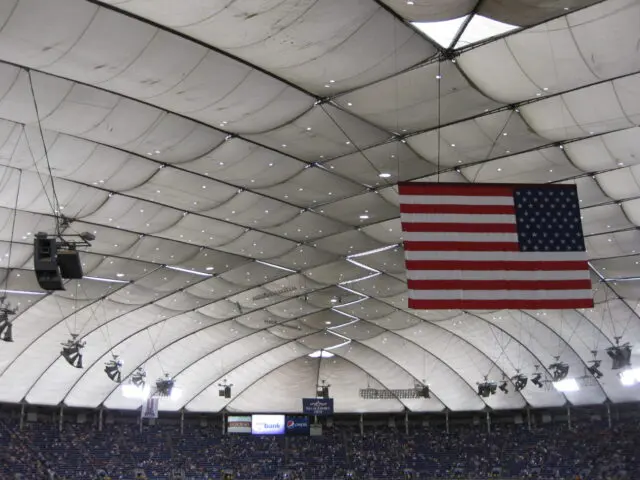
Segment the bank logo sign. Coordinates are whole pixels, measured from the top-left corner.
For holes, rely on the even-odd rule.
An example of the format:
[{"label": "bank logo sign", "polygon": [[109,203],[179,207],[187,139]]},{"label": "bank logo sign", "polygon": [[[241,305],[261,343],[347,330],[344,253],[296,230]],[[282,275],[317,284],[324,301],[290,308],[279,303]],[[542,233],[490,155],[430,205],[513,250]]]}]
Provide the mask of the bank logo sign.
[{"label": "bank logo sign", "polygon": [[253,415],[252,418],[251,433],[255,435],[280,435],[285,433],[285,415]]},{"label": "bank logo sign", "polygon": [[313,398],[303,398],[303,413],[308,415],[321,416],[327,416],[333,414],[333,399]]}]

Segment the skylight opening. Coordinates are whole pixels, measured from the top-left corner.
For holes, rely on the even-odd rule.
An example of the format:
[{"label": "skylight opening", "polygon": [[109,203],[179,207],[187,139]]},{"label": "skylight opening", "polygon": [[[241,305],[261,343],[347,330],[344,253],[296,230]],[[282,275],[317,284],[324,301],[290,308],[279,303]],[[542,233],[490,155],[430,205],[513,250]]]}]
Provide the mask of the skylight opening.
[{"label": "skylight opening", "polygon": [[457,49],[480,42],[505,33],[518,29],[520,27],[504,23],[479,15],[474,15],[473,17],[465,29],[455,47]]},{"label": "skylight opening", "polygon": [[325,350],[319,350],[309,354],[308,356],[312,358],[330,358],[334,356],[334,354],[329,352]]},{"label": "skylight opening", "polygon": [[464,22],[468,16],[464,16],[462,17],[450,20],[435,22],[412,22],[412,24],[439,45],[444,48],[450,48],[450,47]]}]

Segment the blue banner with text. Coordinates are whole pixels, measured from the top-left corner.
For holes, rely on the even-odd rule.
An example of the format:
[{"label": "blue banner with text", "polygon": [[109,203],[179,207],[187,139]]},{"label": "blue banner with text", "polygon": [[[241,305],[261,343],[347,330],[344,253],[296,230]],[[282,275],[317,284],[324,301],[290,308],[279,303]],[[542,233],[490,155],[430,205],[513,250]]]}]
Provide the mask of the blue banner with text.
[{"label": "blue banner with text", "polygon": [[303,398],[303,412],[308,415],[321,416],[327,416],[333,414],[333,399],[319,398]]}]

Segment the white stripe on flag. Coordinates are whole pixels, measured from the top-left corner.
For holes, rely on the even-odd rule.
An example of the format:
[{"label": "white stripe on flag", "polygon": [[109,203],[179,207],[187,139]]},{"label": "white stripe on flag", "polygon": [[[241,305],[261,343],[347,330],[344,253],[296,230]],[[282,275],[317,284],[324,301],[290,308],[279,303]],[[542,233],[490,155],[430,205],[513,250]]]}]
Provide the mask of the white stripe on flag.
[{"label": "white stripe on flag", "polygon": [[501,242],[518,243],[518,235],[514,233],[441,233],[407,232],[403,234],[403,240],[407,241],[426,242],[449,242],[453,241],[458,242]]},{"label": "white stripe on flag", "polygon": [[486,291],[482,290],[456,290],[409,290],[409,298],[417,300],[551,300],[574,299],[592,299],[592,294],[591,290],[490,290]]},{"label": "white stripe on flag", "polygon": [[415,270],[407,270],[407,279],[412,280],[515,280],[533,281],[550,280],[586,280],[590,279],[590,274],[588,270],[574,271],[506,271],[494,270],[472,271],[450,270],[443,271]]},{"label": "white stripe on flag", "polygon": [[516,224],[516,218],[514,214],[497,215],[493,214],[421,214],[401,213],[401,221],[404,223],[448,223],[471,224],[484,224],[488,223],[511,224]]},{"label": "white stripe on flag", "polygon": [[514,205],[513,196],[477,196],[473,197],[469,196],[445,196],[425,195],[421,196],[413,195],[402,195],[400,198],[400,204],[413,204],[436,205],[505,205],[510,206]]},{"label": "white stripe on flag", "polygon": [[462,261],[466,260],[475,261],[543,261],[547,262],[560,261],[586,261],[587,257],[586,252],[505,252],[498,251],[484,252],[434,251],[414,251],[406,250],[405,254],[407,261],[422,260],[458,260]]}]

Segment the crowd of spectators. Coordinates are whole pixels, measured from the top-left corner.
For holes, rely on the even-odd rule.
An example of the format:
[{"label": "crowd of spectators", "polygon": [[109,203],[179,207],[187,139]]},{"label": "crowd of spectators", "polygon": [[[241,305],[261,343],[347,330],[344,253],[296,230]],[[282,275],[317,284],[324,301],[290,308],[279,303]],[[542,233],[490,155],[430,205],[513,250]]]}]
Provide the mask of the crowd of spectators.
[{"label": "crowd of spectators", "polygon": [[522,425],[495,426],[490,434],[482,427],[454,427],[448,434],[440,428],[418,428],[408,434],[393,428],[367,428],[364,435],[352,428],[325,428],[322,437],[301,437],[226,435],[210,427],[186,428],[183,433],[175,426],[144,426],[141,432],[138,425],[106,424],[101,432],[93,425],[65,423],[61,431],[56,423],[25,423],[21,430],[16,422],[4,421],[0,423],[0,478],[29,480],[58,478],[79,480],[96,478],[97,472],[105,472],[112,479],[133,479],[142,472],[150,480],[181,478],[196,480],[221,479],[226,472],[233,472],[236,479],[270,479],[279,478],[328,479],[356,478],[360,479],[447,478],[535,478],[539,479],[580,478],[587,480],[625,480],[633,478],[640,470],[640,454],[636,454],[636,445],[640,444],[640,424],[631,421],[613,428],[597,423],[578,424],[569,429],[566,424],[547,424],[531,430]]}]

